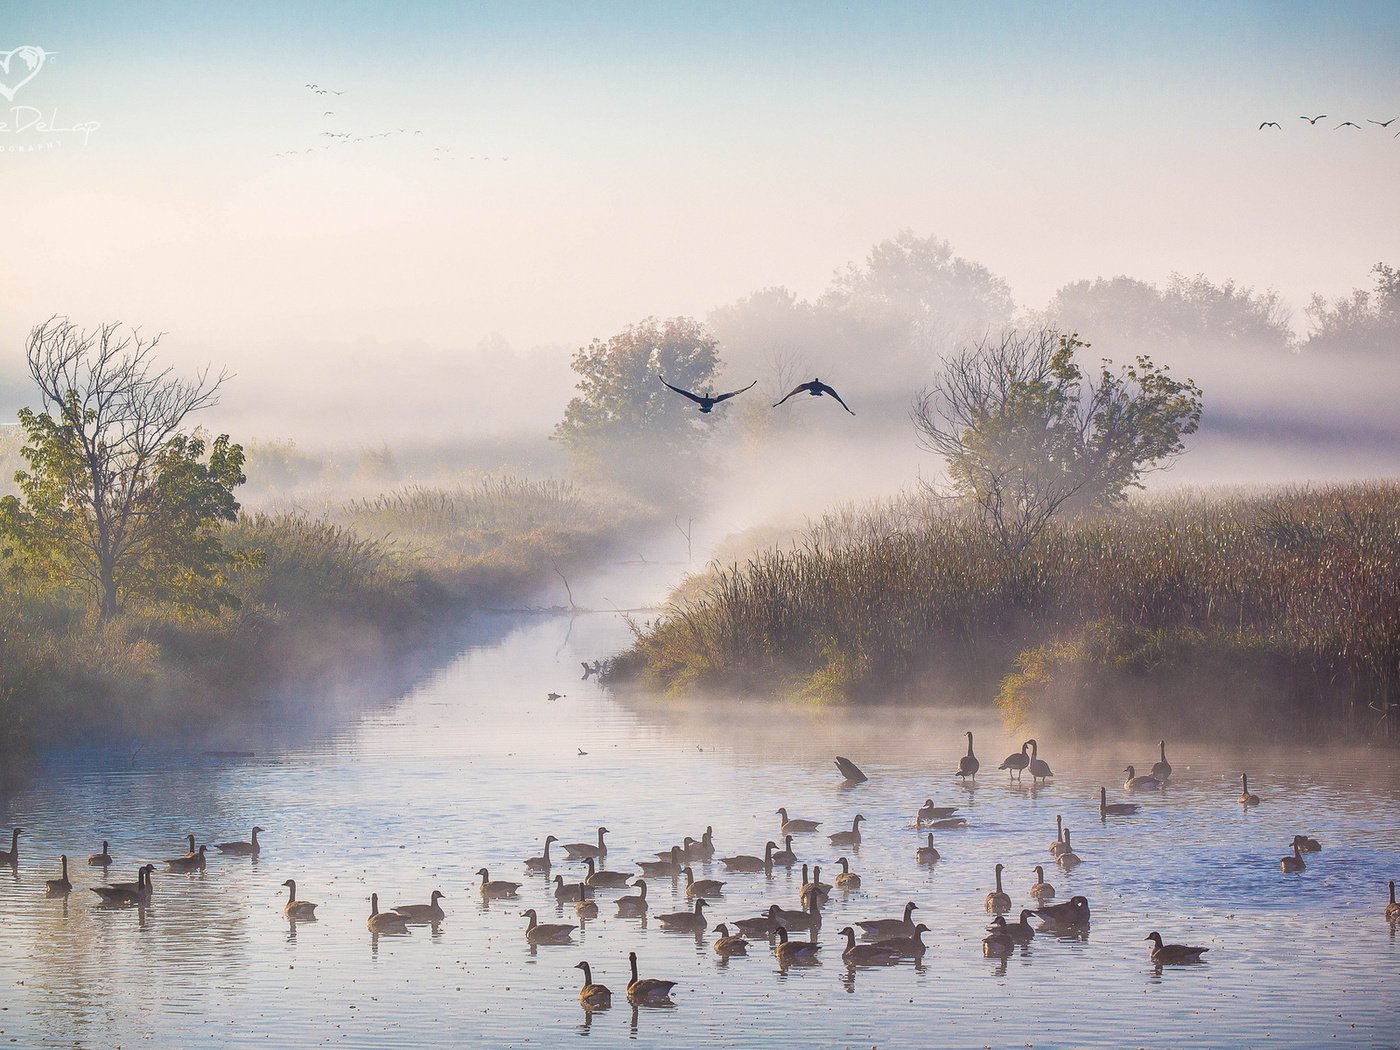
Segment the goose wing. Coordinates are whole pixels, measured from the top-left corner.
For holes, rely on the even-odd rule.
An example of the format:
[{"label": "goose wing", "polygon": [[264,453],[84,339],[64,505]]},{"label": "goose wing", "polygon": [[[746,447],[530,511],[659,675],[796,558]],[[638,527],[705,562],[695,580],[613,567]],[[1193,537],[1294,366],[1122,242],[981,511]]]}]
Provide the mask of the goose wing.
[{"label": "goose wing", "polygon": [[704,399],[684,389],[675,386],[666,382],[662,376],[658,375],[658,379],[669,389],[685,397],[698,404],[704,404]]},{"label": "goose wing", "polygon": [[801,392],[807,391],[811,389],[812,384],[808,383],[803,383],[798,385],[780,399],[780,401],[773,404],[772,407],[777,407],[793,396]]},{"label": "goose wing", "polygon": [[715,396],[712,400],[716,403],[729,399],[752,388],[756,384],[756,380],[745,387],[740,389]]}]

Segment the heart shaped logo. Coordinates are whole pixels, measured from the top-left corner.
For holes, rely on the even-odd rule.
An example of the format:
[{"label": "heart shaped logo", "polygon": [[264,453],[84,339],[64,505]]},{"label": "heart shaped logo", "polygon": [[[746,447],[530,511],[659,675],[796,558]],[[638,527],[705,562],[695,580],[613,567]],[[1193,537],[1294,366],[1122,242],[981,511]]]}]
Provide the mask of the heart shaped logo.
[{"label": "heart shaped logo", "polygon": [[[13,101],[16,92],[36,76],[42,69],[49,54],[43,48],[26,45],[7,51],[0,51],[0,74],[4,75],[0,82],[0,93],[9,101]],[[10,83],[12,62],[16,76],[23,73],[16,81]]]}]

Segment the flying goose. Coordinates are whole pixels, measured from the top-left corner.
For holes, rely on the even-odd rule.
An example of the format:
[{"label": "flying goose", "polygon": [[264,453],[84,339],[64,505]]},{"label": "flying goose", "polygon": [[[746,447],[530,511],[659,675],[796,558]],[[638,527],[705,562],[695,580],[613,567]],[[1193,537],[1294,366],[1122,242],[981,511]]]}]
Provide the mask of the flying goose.
[{"label": "flying goose", "polygon": [[1345,127],[1351,127],[1359,130],[1361,129],[1359,125],[1350,121],[1345,121],[1335,127],[1334,130],[1339,130]]},{"label": "flying goose", "polygon": [[[489,879],[489,870],[483,867],[475,872],[481,879],[479,890],[482,897],[486,899],[505,899],[515,897],[522,884],[501,880],[493,881]],[[562,876],[558,879],[562,883]]]},{"label": "flying goose", "polygon": [[1159,760],[1155,762],[1151,769],[1151,775],[1164,783],[1169,779],[1172,773],[1172,767],[1165,755],[1165,742],[1162,738],[1159,742]]},{"label": "flying goose", "polygon": [[1139,804],[1127,803],[1108,803],[1106,799],[1106,788],[1101,786],[1100,793],[1099,811],[1101,816],[1114,815],[1131,815],[1137,813],[1140,808]]},{"label": "flying goose", "polygon": [[1161,790],[1164,785],[1162,781],[1151,775],[1137,776],[1134,765],[1129,765],[1123,769],[1127,776],[1123,788],[1130,793],[1148,790]]},{"label": "flying goose", "polygon": [[627,988],[627,999],[635,1005],[646,1005],[665,1004],[670,1002],[670,994],[677,982],[649,978],[640,980],[638,976],[637,956],[635,952],[629,952],[631,975]]},{"label": "flying goose", "polygon": [[296,884],[294,880],[288,878],[282,885],[289,889],[289,897],[283,909],[284,916],[290,920],[299,921],[315,920],[315,911],[318,905],[308,901],[296,899]]},{"label": "flying goose", "polygon": [[1248,788],[1247,774],[1242,774],[1242,792],[1237,801],[1245,807],[1250,807],[1259,805],[1261,800],[1259,796],[1250,792]]},{"label": "flying goose", "polygon": [[845,831],[829,835],[829,841],[833,847],[859,847],[861,840],[860,825],[865,819],[862,815],[858,814],[853,818],[851,830],[847,832]]},{"label": "flying goose", "polygon": [[765,847],[765,858],[760,858],[750,855],[740,855],[719,859],[728,871],[746,873],[771,872],[776,844],[770,840]]},{"label": "flying goose", "polygon": [[1056,862],[1062,869],[1069,870],[1079,865],[1082,860],[1073,852],[1070,829],[1064,828],[1064,850],[1056,856]]},{"label": "flying goose", "polygon": [[902,957],[900,952],[884,943],[878,942],[857,945],[855,930],[848,925],[839,932],[846,937],[846,946],[842,952],[842,960],[853,965],[883,965],[895,963]]},{"label": "flying goose", "polygon": [[396,912],[380,912],[378,908],[378,896],[375,892],[371,897],[371,912],[366,921],[367,928],[373,933],[380,934],[408,933],[406,918]]},{"label": "flying goose", "polygon": [[817,954],[821,950],[821,945],[811,941],[789,941],[787,928],[779,924],[776,931],[778,943],[771,949],[782,965],[815,963]]},{"label": "flying goose", "polygon": [[[648,910],[647,893],[647,884],[643,879],[639,878],[632,883],[633,887],[639,890],[638,894],[621,897],[616,900],[617,912],[618,916],[634,917],[646,914]],[[581,893],[584,889],[580,883],[579,889]]]},{"label": "flying goose", "polygon": [[1300,119],[1304,119],[1310,123],[1310,125],[1315,125],[1319,120],[1323,119],[1328,115],[1322,114],[1315,117],[1300,116]]},{"label": "flying goose", "polygon": [[46,880],[45,885],[47,895],[51,897],[66,896],[73,888],[68,876],[68,859],[66,855],[60,855],[61,869],[59,878]]},{"label": "flying goose", "polygon": [[708,902],[703,898],[695,898],[693,910],[674,913],[669,913],[657,916],[658,920],[663,927],[673,930],[703,932],[707,927],[707,921],[704,916],[703,911]]},{"label": "flying goose", "polygon": [[1056,893],[1054,886],[1045,881],[1043,866],[1038,865],[1033,868],[1036,874],[1036,881],[1028,893],[1039,902],[1055,898]]},{"label": "flying goose", "polygon": [[980,765],[973,751],[973,735],[970,730],[965,733],[968,740],[968,750],[966,755],[960,758],[957,771],[955,775],[965,780],[969,777],[975,778]]},{"label": "flying goose", "polygon": [[695,879],[693,869],[688,866],[683,869],[686,879],[686,895],[688,899],[699,898],[712,898],[722,895],[724,883],[722,880],[705,879],[699,880]]},{"label": "flying goose", "polygon": [[1259,126],[1259,131],[1266,127],[1280,128],[1280,126],[1277,122],[1269,121],[1264,121]]},{"label": "flying goose", "polygon": [[539,924],[536,909],[528,909],[520,914],[529,920],[525,932],[526,939],[532,944],[563,944],[571,941],[573,931],[578,928],[574,925],[556,924]]},{"label": "flying goose", "polygon": [[1150,954],[1153,963],[1159,965],[1172,965],[1198,963],[1202,961],[1201,956],[1210,949],[1206,947],[1195,947],[1177,944],[1164,944],[1160,934],[1155,931],[1143,939],[1155,942]]},{"label": "flying goose", "polygon": [[1008,756],[999,766],[998,770],[1008,770],[1009,780],[1017,779],[1029,764],[1030,760],[1027,751],[1030,745],[1028,741],[1022,744],[1019,752]]},{"label": "flying goose", "polygon": [[658,375],[658,379],[669,389],[685,397],[699,405],[700,414],[710,413],[715,405],[720,403],[746,391],[756,385],[756,380],[744,388],[717,395],[699,395],[666,382],[663,376]]},{"label": "flying goose", "polygon": [[729,933],[727,924],[720,924],[715,927],[715,931],[718,935],[712,946],[716,953],[723,956],[736,955],[746,955],[749,943],[744,937]]},{"label": "flying goose", "polygon": [[542,856],[527,858],[525,864],[528,871],[547,872],[552,868],[552,861],[550,855],[550,845],[558,841],[556,836],[550,835],[545,838]]},{"label": "flying goose", "polygon": [[1368,122],[1379,126],[1383,128],[1387,128],[1398,118],[1392,118],[1383,122],[1368,118]]},{"label": "flying goose", "polygon": [[918,908],[916,902],[908,901],[905,906],[903,918],[859,921],[855,925],[861,928],[864,938],[872,940],[881,940],[914,935],[915,924],[912,920],[912,912]]},{"label": "flying goose", "polygon": [[1003,864],[997,863],[995,867],[995,889],[987,894],[984,902],[986,911],[990,913],[1002,913],[1010,910],[1012,905],[1009,895],[1003,891],[1002,882]]},{"label": "flying goose", "polygon": [[579,993],[579,999],[581,1004],[586,1010],[605,1009],[611,1006],[612,993],[606,986],[593,983],[589,962],[581,961],[574,966],[583,971],[583,985]]},{"label": "flying goose", "polygon": [[251,831],[251,841],[240,841],[216,843],[215,847],[222,853],[234,855],[247,855],[256,856],[260,854],[260,846],[258,840],[258,834],[264,831],[260,826],[254,826]]},{"label": "flying goose", "polygon": [[598,827],[598,840],[596,845],[589,843],[578,843],[564,844],[563,847],[569,859],[580,860],[592,857],[596,859],[603,857],[607,852],[604,836],[610,830],[605,827]]},{"label": "flying goose", "polygon": [[927,844],[916,849],[916,861],[921,864],[930,864],[938,862],[941,858],[941,853],[933,846],[933,835],[930,831],[927,836]]},{"label": "flying goose", "polygon": [[849,862],[845,856],[838,858],[837,863],[842,869],[841,873],[834,877],[834,886],[844,891],[851,891],[861,887],[861,878],[859,874],[850,871]]},{"label": "flying goose", "polygon": [[785,807],[781,807],[775,812],[781,817],[780,834],[785,836],[800,833],[815,832],[822,822],[796,818],[789,818],[788,812]]},{"label": "flying goose", "polygon": [[1042,782],[1053,777],[1053,772],[1047,762],[1038,758],[1038,744],[1036,740],[1032,739],[1028,742],[1032,751],[1031,760],[1028,768],[1033,777],[1033,786],[1037,780]]},{"label": "flying goose", "polygon": [[107,840],[103,840],[101,852],[89,856],[88,861],[89,866],[109,867],[113,862],[109,850],[109,845]]},{"label": "flying goose", "polygon": [[771,407],[776,408],[793,396],[801,392],[805,391],[814,397],[829,395],[839,403],[849,414],[855,414],[833,388],[821,382],[819,378],[815,378],[811,381],[799,384]]},{"label": "flying goose", "polygon": [[392,910],[404,917],[407,922],[416,923],[435,923],[445,919],[445,912],[437,902],[441,899],[445,899],[445,895],[439,890],[435,889],[431,895],[430,904],[414,904],[394,907]]}]

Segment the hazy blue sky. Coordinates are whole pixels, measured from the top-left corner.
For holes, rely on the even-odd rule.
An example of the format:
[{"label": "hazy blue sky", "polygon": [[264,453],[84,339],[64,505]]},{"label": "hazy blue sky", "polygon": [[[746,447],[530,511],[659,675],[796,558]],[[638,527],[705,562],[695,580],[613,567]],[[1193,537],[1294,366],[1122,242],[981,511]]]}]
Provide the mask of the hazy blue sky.
[{"label": "hazy blue sky", "polygon": [[[0,334],[11,348],[33,321],[58,311],[88,322],[118,317],[170,331],[171,345],[252,371],[360,343],[456,351],[497,330],[513,343],[582,343],[648,314],[700,313],[767,284],[815,295],[836,268],[903,227],[939,235],[1008,279],[1020,303],[1036,308],[1069,279],[1124,273],[1158,281],[1175,270],[1279,288],[1300,310],[1311,290],[1336,294],[1361,283],[1376,260],[1400,261],[1400,139],[1364,122],[1400,115],[1400,3],[1109,4],[283,3],[55,3],[6,5],[0,50],[35,45],[51,53],[35,78],[0,103],[0,191],[8,236],[1,266]],[[33,106],[59,127],[99,121],[91,137],[17,129],[15,106]],[[281,157],[330,142],[321,131],[392,136]],[[0,83],[15,85],[21,68],[15,56]],[[1330,115],[1314,128],[1297,119],[1303,113]],[[1255,130],[1263,119],[1278,119],[1281,132]],[[346,94],[313,95],[308,81]],[[1365,129],[1333,131],[1346,118]]]}]

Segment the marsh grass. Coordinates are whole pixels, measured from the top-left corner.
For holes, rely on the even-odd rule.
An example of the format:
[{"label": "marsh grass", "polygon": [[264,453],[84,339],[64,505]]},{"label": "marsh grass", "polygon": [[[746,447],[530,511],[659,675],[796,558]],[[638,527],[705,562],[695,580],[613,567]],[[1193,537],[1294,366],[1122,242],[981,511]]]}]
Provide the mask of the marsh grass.
[{"label": "marsh grass", "polygon": [[1018,562],[1009,562],[981,524],[957,510],[911,499],[837,514],[814,524],[795,544],[770,547],[697,581],[618,663],[623,674],[640,674],[662,688],[773,691],[806,700],[923,699],[936,692],[963,700],[999,701],[1009,721],[1023,725],[1054,719],[1064,728],[1121,728],[1134,723],[1238,729],[1262,718],[1277,732],[1393,732],[1392,706],[1400,699],[1400,486],[1390,481],[1271,491],[1207,491],[1140,500],[1121,512],[1059,522]]}]

